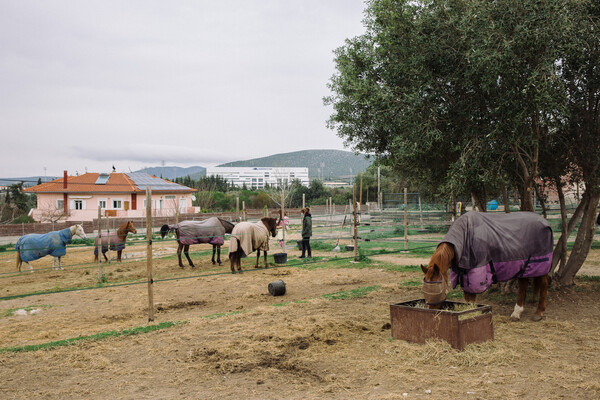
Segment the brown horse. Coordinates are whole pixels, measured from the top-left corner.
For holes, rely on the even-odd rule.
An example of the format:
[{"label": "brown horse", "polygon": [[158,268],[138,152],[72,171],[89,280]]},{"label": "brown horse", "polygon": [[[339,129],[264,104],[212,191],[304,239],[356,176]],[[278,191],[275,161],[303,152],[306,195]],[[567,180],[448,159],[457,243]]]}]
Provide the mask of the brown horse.
[{"label": "brown horse", "polygon": [[241,274],[241,259],[243,255],[248,255],[256,250],[257,254],[255,268],[258,268],[261,249],[264,253],[264,267],[268,268],[267,257],[267,253],[269,249],[269,232],[273,238],[277,236],[277,222],[275,218],[263,217],[259,223],[242,222],[238,223],[233,229],[230,241],[229,253],[230,265],[232,273],[235,273],[235,266]]},{"label": "brown horse", "polygon": [[117,251],[117,261],[121,263],[121,256],[126,244],[126,240],[128,233],[137,233],[132,221],[127,221],[118,228],[116,232],[102,232],[101,239],[97,236],[94,243],[94,261],[98,262],[98,247],[102,246],[102,254],[104,257],[105,261],[109,261],[106,255],[109,248],[113,251]]},{"label": "brown horse", "polygon": [[493,283],[508,281],[517,278],[519,286],[517,301],[511,316],[511,320],[519,320],[524,309],[529,277],[534,279],[534,292],[539,294],[538,307],[531,319],[537,321],[541,320],[545,311],[548,286],[548,274],[552,261],[552,250],[553,244],[552,231],[546,220],[534,213],[520,212],[505,214],[494,214],[470,212],[457,219],[435,251],[427,266],[420,265],[424,273],[423,290],[425,301],[430,309],[440,309],[451,287],[461,284],[466,302],[475,303],[477,293],[483,292]]}]

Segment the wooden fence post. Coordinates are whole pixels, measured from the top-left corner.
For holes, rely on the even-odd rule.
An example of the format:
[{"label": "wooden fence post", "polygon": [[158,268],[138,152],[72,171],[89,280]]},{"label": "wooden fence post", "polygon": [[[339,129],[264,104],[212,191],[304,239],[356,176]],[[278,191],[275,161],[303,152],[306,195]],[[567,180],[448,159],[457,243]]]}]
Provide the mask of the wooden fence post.
[{"label": "wooden fence post", "polygon": [[358,260],[358,247],[357,226],[357,218],[356,197],[356,184],[353,184],[353,217],[354,215],[353,224],[354,246],[354,261],[357,262]]},{"label": "wooden fence post", "polygon": [[101,250],[101,207],[99,204],[98,209],[98,227],[97,232],[98,230],[96,242],[97,244],[95,248],[97,252],[98,256],[98,282],[102,282],[103,273],[103,269],[101,259],[102,255]]},{"label": "wooden fence post", "polygon": [[409,250],[408,249],[408,214],[407,207],[408,209],[407,198],[407,189],[405,186],[404,191],[404,233],[405,247],[405,251]]},{"label": "wooden fence post", "polygon": [[148,301],[148,321],[154,321],[154,313],[153,290],[152,265],[152,226],[151,203],[151,188],[147,186],[146,191],[146,199],[147,197],[146,206],[146,225],[147,247],[147,267]]}]

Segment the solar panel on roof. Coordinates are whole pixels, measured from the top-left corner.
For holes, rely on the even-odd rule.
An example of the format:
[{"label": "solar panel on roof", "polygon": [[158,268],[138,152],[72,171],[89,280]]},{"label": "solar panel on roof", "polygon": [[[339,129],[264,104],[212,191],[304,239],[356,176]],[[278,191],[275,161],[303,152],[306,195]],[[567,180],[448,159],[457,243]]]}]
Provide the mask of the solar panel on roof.
[{"label": "solar panel on roof", "polygon": [[135,184],[139,189],[145,190],[148,186],[154,191],[189,191],[189,188],[175,183],[166,181],[162,179],[154,177],[145,173],[127,173],[127,175]]},{"label": "solar panel on roof", "polygon": [[103,185],[107,183],[109,179],[110,175],[105,173],[101,173],[98,178],[95,184],[99,185]]}]

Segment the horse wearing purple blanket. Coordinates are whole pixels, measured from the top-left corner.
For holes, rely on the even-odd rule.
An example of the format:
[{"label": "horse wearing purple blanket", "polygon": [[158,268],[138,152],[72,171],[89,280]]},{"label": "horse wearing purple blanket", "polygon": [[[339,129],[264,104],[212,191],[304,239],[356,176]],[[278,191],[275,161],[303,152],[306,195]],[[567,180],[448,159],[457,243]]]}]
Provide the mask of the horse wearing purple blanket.
[{"label": "horse wearing purple blanket", "polygon": [[102,246],[102,254],[106,262],[109,261],[106,255],[106,253],[110,247],[110,251],[117,251],[117,261],[121,263],[121,258],[122,252],[125,248],[128,233],[137,233],[137,231],[133,224],[133,221],[127,221],[118,228],[117,231],[106,233],[108,232],[101,232],[101,241],[97,236],[94,243],[94,261],[98,262],[98,247]]},{"label": "horse wearing purple blanket", "polygon": [[431,258],[427,267],[420,265],[424,273],[423,289],[425,300],[430,308],[437,309],[441,307],[451,286],[461,286],[466,301],[472,303],[476,301],[476,295],[486,290],[492,283],[509,281],[516,278],[519,284],[519,291],[511,320],[519,320],[524,309],[529,277],[534,279],[534,294],[539,292],[539,300],[537,309],[532,317],[535,322],[541,320],[545,311],[548,286],[548,274],[552,264],[553,242],[552,229],[544,218],[532,212],[518,212],[503,214],[468,212],[454,222]]},{"label": "horse wearing purple blanket", "polygon": [[[181,255],[182,249],[192,269],[195,267],[189,255],[189,246],[195,244],[212,244],[212,263],[222,265],[220,257],[220,251],[221,247],[224,243],[224,234],[232,232],[235,225],[231,222],[217,217],[211,217],[202,221],[183,221],[177,224],[169,225],[163,225],[160,230],[161,238],[165,237],[169,231],[175,231],[177,236],[178,246],[177,254],[180,268],[184,268]],[[215,253],[217,253],[217,259],[215,263]]]}]

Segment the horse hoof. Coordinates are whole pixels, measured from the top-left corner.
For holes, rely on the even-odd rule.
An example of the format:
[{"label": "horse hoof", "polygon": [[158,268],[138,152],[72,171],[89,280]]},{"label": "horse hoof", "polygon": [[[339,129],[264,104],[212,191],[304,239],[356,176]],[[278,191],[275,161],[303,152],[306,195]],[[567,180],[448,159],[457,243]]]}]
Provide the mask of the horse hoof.
[{"label": "horse hoof", "polygon": [[511,315],[510,320],[514,322],[519,322],[520,320],[521,319]]},{"label": "horse hoof", "polygon": [[224,264],[220,263],[219,262],[219,266],[222,266]]},{"label": "horse hoof", "polygon": [[531,319],[532,321],[537,322],[542,320],[543,318],[543,316],[535,314],[531,317]]}]

